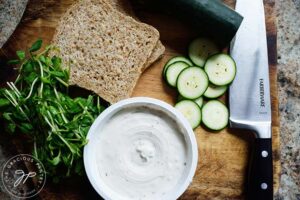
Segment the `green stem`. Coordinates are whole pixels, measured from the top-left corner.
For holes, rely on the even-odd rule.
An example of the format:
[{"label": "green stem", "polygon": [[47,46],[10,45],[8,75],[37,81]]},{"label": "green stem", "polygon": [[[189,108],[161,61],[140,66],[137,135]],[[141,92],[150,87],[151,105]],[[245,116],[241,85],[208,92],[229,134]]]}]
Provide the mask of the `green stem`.
[{"label": "green stem", "polygon": [[11,102],[13,106],[20,110],[20,111],[24,116],[27,120],[27,121],[31,122],[30,121],[27,115],[23,110],[16,100],[11,93],[7,90],[5,90],[5,92],[4,96]]},{"label": "green stem", "polygon": [[[20,75],[23,68],[24,64],[28,61],[24,60],[26,61],[23,61],[19,68],[19,73]],[[18,80],[17,78],[15,82],[19,81]]]},{"label": "green stem", "polygon": [[67,84],[69,83],[67,83],[58,77],[55,77],[56,79],[57,80],[66,87],[70,86]]},{"label": "green stem", "polygon": [[94,117],[89,113],[87,109],[88,109],[87,106],[83,106],[79,101],[78,105],[79,104],[84,111],[83,110],[82,116],[86,115],[85,114],[93,121],[94,121]]},{"label": "green stem", "polygon": [[59,110],[62,117],[62,118],[66,124],[69,122],[66,117],[65,118],[64,112],[61,107],[62,106],[59,106]]},{"label": "green stem", "polygon": [[56,133],[56,134],[66,145],[73,154],[77,153],[76,152],[69,144],[60,134]]},{"label": "green stem", "polygon": [[4,96],[11,102],[14,107],[16,107],[18,104],[15,99],[12,95],[8,90],[5,90]]},{"label": "green stem", "polygon": [[55,130],[55,126],[54,128],[53,126],[50,122],[48,118],[45,116],[43,116],[43,117],[48,125],[49,125],[53,132]]},{"label": "green stem", "polygon": [[34,86],[38,79],[39,78],[36,78],[31,85],[30,91],[26,98],[25,99],[25,100],[29,99],[32,94]]},{"label": "green stem", "polygon": [[21,97],[21,93],[20,92],[15,86],[12,82],[7,82],[7,84],[10,88],[13,92],[14,90],[14,92],[18,98]]},{"label": "green stem", "polygon": [[21,74],[19,73],[14,83],[17,84],[20,80]]},{"label": "green stem", "polygon": [[98,97],[97,95],[97,107],[99,114],[101,112],[100,99],[99,95]]},{"label": "green stem", "polygon": [[[40,69],[40,75],[43,79],[44,76],[42,63],[37,59],[34,59],[38,62]],[[41,84],[39,92],[39,97],[43,98],[42,97],[43,87],[43,83],[41,80]]]},{"label": "green stem", "polygon": [[52,88],[54,89],[54,92],[57,99],[60,100],[60,98],[56,89],[56,87]]},{"label": "green stem", "polygon": [[34,145],[33,143],[34,147],[34,156],[38,159],[37,147],[36,142],[36,138],[34,135]]},{"label": "green stem", "polygon": [[47,46],[45,50],[38,54],[37,53],[37,57],[41,57],[39,56],[46,54],[49,50],[53,48],[50,44],[49,46]]}]

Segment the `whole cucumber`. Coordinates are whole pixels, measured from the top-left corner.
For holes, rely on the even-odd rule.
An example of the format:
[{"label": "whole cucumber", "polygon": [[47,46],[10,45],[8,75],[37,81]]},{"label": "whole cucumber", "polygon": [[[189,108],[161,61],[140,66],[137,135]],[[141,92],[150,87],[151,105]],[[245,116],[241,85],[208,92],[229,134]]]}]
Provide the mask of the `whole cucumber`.
[{"label": "whole cucumber", "polygon": [[228,45],[235,35],[243,19],[241,15],[230,8],[222,2],[218,0],[136,0],[138,3],[146,8],[154,9],[167,14],[171,14],[174,16],[179,17],[186,20],[200,32],[205,34],[211,37],[215,40],[222,46]]}]

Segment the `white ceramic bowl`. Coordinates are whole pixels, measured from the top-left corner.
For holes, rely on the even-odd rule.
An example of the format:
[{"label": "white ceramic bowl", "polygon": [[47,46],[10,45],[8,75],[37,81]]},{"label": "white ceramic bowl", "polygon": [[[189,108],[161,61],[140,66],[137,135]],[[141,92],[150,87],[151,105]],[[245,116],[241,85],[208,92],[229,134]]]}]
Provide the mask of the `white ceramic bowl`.
[{"label": "white ceramic bowl", "polygon": [[179,125],[181,126],[182,132],[186,145],[187,150],[186,151],[186,167],[183,176],[178,184],[162,198],[165,200],[172,200],[176,199],[182,195],[192,181],[196,169],[198,158],[198,150],[196,141],[194,133],[189,123],[180,112],[170,105],[162,101],[156,99],[144,97],[136,97],[124,100],[112,105],[99,115],[97,119],[95,120],[88,133],[87,138],[89,142],[84,149],[84,162],[85,170],[87,174],[89,180],[94,188],[104,199],[109,200],[115,200],[117,195],[115,194],[116,192],[110,187],[106,185],[105,181],[99,174],[97,170],[96,157],[97,154],[91,143],[94,141],[97,134],[102,134],[98,130],[105,125],[108,120],[113,116],[123,109],[131,107],[149,108],[157,110],[166,114]]}]

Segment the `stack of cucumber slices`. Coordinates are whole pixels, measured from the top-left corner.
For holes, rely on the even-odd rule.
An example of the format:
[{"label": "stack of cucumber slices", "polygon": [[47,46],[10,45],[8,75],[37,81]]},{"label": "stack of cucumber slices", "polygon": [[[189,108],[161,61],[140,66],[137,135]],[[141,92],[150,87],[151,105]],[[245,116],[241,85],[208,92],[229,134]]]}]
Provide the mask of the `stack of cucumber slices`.
[{"label": "stack of cucumber slices", "polygon": [[[187,119],[190,123],[193,129],[199,126],[201,122],[208,128],[212,130],[220,130],[226,127],[228,123],[229,113],[227,107],[220,101],[215,99],[221,96],[227,91],[228,87],[235,77],[236,71],[236,65],[233,59],[228,55],[220,52],[217,46],[209,40],[205,38],[196,38],[189,46],[188,58],[181,56],[174,57],[169,60],[164,67],[163,72],[163,76],[169,86],[176,88],[179,94],[178,101],[175,106]],[[209,99],[204,105],[204,98]]]}]

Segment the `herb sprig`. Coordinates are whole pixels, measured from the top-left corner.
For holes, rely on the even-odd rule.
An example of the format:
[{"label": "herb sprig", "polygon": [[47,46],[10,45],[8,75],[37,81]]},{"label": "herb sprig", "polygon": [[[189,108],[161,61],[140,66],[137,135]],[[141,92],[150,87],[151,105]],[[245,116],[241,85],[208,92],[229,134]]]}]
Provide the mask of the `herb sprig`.
[{"label": "herb sprig", "polygon": [[48,174],[54,178],[53,180],[57,181],[61,178],[77,174],[81,175],[83,172],[82,151],[84,146],[87,142],[86,135],[95,118],[106,108],[100,104],[100,98],[90,95],[86,98],[79,97],[75,98],[71,98],[68,93],[69,70],[62,66],[62,61],[59,57],[53,56],[49,56],[49,51],[56,50],[50,46],[46,47],[44,51],[38,54],[34,53],[42,47],[42,40],[37,40],[29,50],[29,58],[27,59],[24,51],[17,51],[18,60],[13,60],[9,62],[12,64],[20,64],[19,70],[19,74],[14,82],[7,82],[8,88],[0,88],[0,108],[1,116],[5,121],[5,128],[7,132],[12,133],[19,132],[27,136],[33,145],[33,155],[41,161],[44,165]]}]

